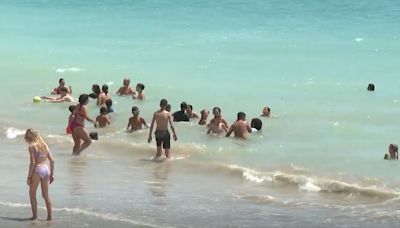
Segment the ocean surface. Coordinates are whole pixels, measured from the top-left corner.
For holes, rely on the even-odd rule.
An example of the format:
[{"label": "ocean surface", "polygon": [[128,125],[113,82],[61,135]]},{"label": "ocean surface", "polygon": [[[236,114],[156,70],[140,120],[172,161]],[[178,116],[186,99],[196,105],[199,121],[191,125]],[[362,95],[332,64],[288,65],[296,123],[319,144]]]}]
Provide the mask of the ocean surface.
[{"label": "ocean surface", "polygon": [[[110,0],[88,1],[66,0],[54,1],[0,0],[0,68],[1,88],[0,117],[0,227],[397,227],[400,221],[400,162],[382,160],[390,143],[400,144],[400,93],[400,2],[396,0],[335,1],[255,0],[187,1],[151,0],[146,1]],[[156,143],[147,144],[148,129],[128,135],[125,131],[132,105],[139,106],[142,115],[148,123],[162,98],[167,98],[175,112],[182,100],[192,104],[195,112],[219,106],[228,122],[232,124],[238,111],[246,112],[248,120],[259,116],[264,106],[271,107],[272,118],[262,118],[263,128],[261,133],[251,135],[247,141],[206,135],[206,129],[193,121],[189,123],[175,123],[178,141],[172,143],[172,161],[152,162]],[[130,77],[132,86],[139,82],[145,84],[146,99],[142,101],[113,95],[115,112],[111,127],[99,130],[87,124],[88,131],[98,131],[100,138],[78,157],[71,157],[73,142],[65,130],[69,113],[67,104],[32,103],[33,96],[48,95],[62,77],[72,88],[74,97],[90,92],[92,83],[108,84],[113,93],[119,88],[124,77]],[[33,223],[26,220],[31,215],[26,178],[29,162],[27,146],[22,136],[27,128],[35,128],[45,137],[56,159],[55,180],[50,189],[54,209],[53,222],[45,223],[46,212],[39,190],[38,196],[40,221]],[[93,100],[89,103],[90,116],[95,117],[99,112]],[[374,83],[377,91],[367,92],[368,83]]]}]

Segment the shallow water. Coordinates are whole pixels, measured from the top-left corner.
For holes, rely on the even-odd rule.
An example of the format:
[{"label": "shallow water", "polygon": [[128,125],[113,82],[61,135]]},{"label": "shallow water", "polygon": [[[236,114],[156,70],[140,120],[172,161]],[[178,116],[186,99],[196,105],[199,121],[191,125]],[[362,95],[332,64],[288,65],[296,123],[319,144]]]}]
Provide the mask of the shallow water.
[{"label": "shallow water", "polygon": [[[0,1],[0,26],[0,60],[3,100],[0,104],[1,150],[3,157],[0,164],[4,171],[0,176],[0,225],[20,227],[46,225],[57,227],[83,226],[218,227],[224,226],[279,227],[390,227],[398,223],[400,218],[398,202],[400,179],[397,174],[399,162],[384,161],[383,156],[390,143],[398,143],[397,127],[400,97],[398,91],[399,13],[400,7],[398,1],[305,1],[255,1],[251,3],[240,1],[149,1],[141,2],[119,1],[42,1]],[[139,106],[143,117],[149,122],[163,96],[170,101],[173,110],[177,110],[182,99],[194,105],[195,112],[219,106],[229,123],[234,122],[237,111],[245,111],[248,119],[259,116],[264,105],[270,106],[273,118],[263,119],[263,132],[251,136],[247,142],[232,139],[206,136],[206,130],[194,121],[189,124],[175,123],[179,140],[171,145],[174,160],[167,162],[151,162],[156,145],[147,143],[147,130],[132,134],[124,133],[132,105]],[[115,112],[111,127],[99,130],[100,139],[78,158],[71,157],[72,139],[64,134],[68,115],[67,104],[32,103],[33,96],[48,95],[61,76],[73,87],[73,96],[89,92],[92,84],[109,84],[111,91],[116,91],[125,76],[130,76],[132,84],[139,82],[145,83],[146,101],[138,101],[125,97],[113,96]],[[23,221],[30,215],[27,187],[24,182],[28,163],[27,147],[21,135],[29,127],[37,128],[49,144],[56,158],[56,180],[51,187],[55,221],[49,224]],[[98,109],[92,101],[89,107],[91,117],[98,115]],[[365,91],[371,81],[377,87],[375,92]],[[42,207],[40,214],[43,219],[46,213]],[[96,130],[88,124],[88,131]]]}]

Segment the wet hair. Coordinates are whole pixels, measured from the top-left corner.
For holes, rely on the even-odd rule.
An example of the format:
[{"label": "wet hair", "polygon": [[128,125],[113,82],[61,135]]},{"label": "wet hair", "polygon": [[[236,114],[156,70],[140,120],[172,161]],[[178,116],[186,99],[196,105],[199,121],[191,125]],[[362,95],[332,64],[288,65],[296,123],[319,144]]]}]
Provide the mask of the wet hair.
[{"label": "wet hair", "polygon": [[70,105],[68,108],[71,113],[74,111],[75,107],[75,105]]},{"label": "wet hair", "polygon": [[140,83],[138,83],[137,86],[138,87],[142,90],[146,89],[145,88],[144,84]]},{"label": "wet hair", "polygon": [[190,104],[188,104],[187,107],[188,107],[192,110],[193,110],[193,106]]},{"label": "wet hair", "polygon": [[106,107],[101,107],[100,110],[100,114],[104,114],[108,113],[108,111]]},{"label": "wet hair", "polygon": [[60,78],[59,80],[59,84],[60,83],[65,80],[62,78]]},{"label": "wet hair", "polygon": [[93,84],[92,87],[93,92],[98,95],[99,93],[100,95],[101,90],[100,92],[100,88],[98,84]]},{"label": "wet hair", "polygon": [[79,97],[79,101],[80,105],[84,105],[85,102],[88,101],[89,97],[89,95],[85,94],[81,94]]},{"label": "wet hair", "polygon": [[258,131],[261,130],[262,126],[262,122],[261,119],[257,118],[253,118],[251,121],[251,127],[257,129]]},{"label": "wet hair", "polygon": [[65,87],[63,87],[59,89],[60,92],[64,92],[68,93],[68,89]]},{"label": "wet hair", "polygon": [[241,119],[246,117],[246,114],[243,112],[238,112],[237,115],[237,120]]},{"label": "wet hair", "polygon": [[184,100],[180,105],[181,111],[183,111],[187,108],[187,104]]},{"label": "wet hair", "polygon": [[165,109],[166,110],[170,112],[171,110],[171,105],[169,104],[168,103]]},{"label": "wet hair", "polygon": [[102,86],[102,90],[107,96],[108,92],[108,85],[106,84],[105,84]]},{"label": "wet hair", "polygon": [[107,99],[105,104],[106,104],[107,107],[111,107],[113,103],[112,100],[113,99]]},{"label": "wet hair", "polygon": [[160,107],[164,107],[168,105],[168,103],[167,99],[164,98],[160,100]]}]

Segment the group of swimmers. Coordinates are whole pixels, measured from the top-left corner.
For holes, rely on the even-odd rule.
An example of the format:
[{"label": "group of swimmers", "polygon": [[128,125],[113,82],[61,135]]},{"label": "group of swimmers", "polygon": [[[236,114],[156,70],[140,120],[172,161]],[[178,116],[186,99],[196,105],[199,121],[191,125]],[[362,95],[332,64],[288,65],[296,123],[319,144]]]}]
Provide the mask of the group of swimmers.
[{"label": "group of swimmers", "polygon": [[[105,127],[111,124],[112,120],[109,113],[115,112],[112,107],[112,97],[108,90],[108,85],[103,85],[100,90],[99,84],[93,84],[92,89],[92,93],[88,94],[83,94],[79,96],[78,104],[69,106],[70,114],[66,131],[68,134],[72,134],[74,142],[73,155],[78,155],[91,144],[91,138],[89,133],[85,130],[84,125],[85,120],[93,123],[95,127]],[[183,101],[180,105],[180,110],[170,114],[171,110],[171,105],[167,103],[164,108],[164,102],[160,102],[160,110],[168,112],[170,117],[176,122],[185,121],[198,118],[199,120],[198,124],[207,126],[207,134],[224,134],[228,137],[233,133],[236,138],[246,139],[248,134],[260,131],[262,127],[262,122],[260,118],[252,118],[250,125],[246,120],[246,114],[242,112],[237,113],[237,119],[230,127],[221,114],[221,109],[215,106],[212,111],[214,116],[207,125],[207,119],[209,114],[208,110],[204,109],[200,112],[200,116],[193,111],[193,106]],[[138,99],[143,100],[145,96],[143,91],[145,87],[143,83],[138,83],[135,90],[130,86],[130,78],[124,78],[122,85],[116,93],[121,96],[132,96],[133,99]],[[59,81],[59,86],[52,91],[52,94],[58,94],[61,96],[56,98],[46,97],[41,98],[51,102],[75,102],[71,95],[72,89],[65,85],[65,81],[62,77]],[[129,118],[126,130],[130,132],[142,129],[144,126],[152,130],[151,125],[149,126],[143,118],[139,116],[140,111],[138,106],[132,106],[132,117]],[[96,103],[100,108],[100,114],[94,119],[89,117],[86,105],[88,104],[89,98],[98,99]],[[261,116],[270,117],[270,107],[264,107]],[[157,130],[164,130],[168,124],[160,120],[155,122],[162,127]],[[92,139],[96,137],[94,132]],[[159,157],[157,152],[155,158]]]},{"label": "group of swimmers", "polygon": [[[213,108],[213,119],[207,124],[207,119],[209,114],[209,110],[203,109],[200,113],[200,117],[193,110],[193,106],[184,102],[180,103],[181,110],[171,113],[171,106],[166,99],[161,99],[159,110],[154,112],[150,126],[146,122],[143,118],[139,116],[140,111],[138,106],[132,106],[132,117],[129,118],[126,130],[130,132],[142,129],[144,125],[150,129],[147,141],[151,143],[153,139],[152,135],[155,128],[154,133],[157,149],[154,159],[160,158],[164,148],[165,158],[170,159],[170,144],[171,136],[169,130],[171,128],[173,141],[178,139],[172,122],[187,121],[191,119],[199,118],[198,125],[207,125],[207,129],[207,134],[224,134],[228,137],[233,133],[236,138],[246,139],[248,133],[260,131],[262,127],[262,123],[261,119],[257,118],[252,119],[251,124],[246,123],[246,114],[242,112],[237,113],[237,120],[229,127],[227,121],[222,117],[220,107]],[[88,94],[80,94],[77,105],[70,105],[69,109],[71,113],[68,120],[68,125],[66,129],[67,134],[71,134],[74,142],[73,155],[78,155],[90,145],[92,139],[97,139],[97,132],[88,133],[84,127],[84,122],[88,121],[94,124],[95,127],[104,127],[111,124],[111,119],[109,114],[113,112],[111,96],[108,91],[108,85],[103,85],[100,91],[99,85],[95,84],[92,87],[92,93]],[[32,210],[32,219],[37,220],[37,208],[36,193],[39,183],[41,184],[42,194],[45,200],[48,214],[47,220],[52,220],[52,205],[48,193],[48,187],[54,180],[54,159],[48,146],[36,130],[32,129],[28,129],[25,134],[25,140],[29,145],[30,163],[27,180]],[[59,95],[59,97],[50,97],[44,96],[40,98],[46,101],[54,103],[65,102],[75,102],[74,98],[71,96],[72,88],[65,85],[65,81],[62,77],[59,81],[59,86],[53,89],[51,95]],[[135,90],[129,86],[131,80],[124,78],[122,86],[118,89],[117,94],[121,96],[132,96],[133,99],[138,99],[142,100],[145,98],[143,91],[145,87],[142,83],[138,83]],[[93,119],[88,115],[87,105],[89,102],[89,98],[97,99],[96,103],[100,108],[100,115]],[[266,117],[270,117],[270,107],[265,107],[261,116]],[[46,163],[48,159],[50,162],[50,168]]]}]

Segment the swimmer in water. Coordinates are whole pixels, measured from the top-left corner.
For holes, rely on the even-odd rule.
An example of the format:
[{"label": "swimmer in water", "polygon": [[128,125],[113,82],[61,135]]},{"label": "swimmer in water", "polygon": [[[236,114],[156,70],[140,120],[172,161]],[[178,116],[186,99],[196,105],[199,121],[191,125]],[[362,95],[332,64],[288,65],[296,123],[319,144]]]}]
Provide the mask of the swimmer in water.
[{"label": "swimmer in water", "polygon": [[221,113],[221,109],[219,107],[215,107],[214,106],[213,111],[214,118],[209,121],[211,122],[207,125],[208,127],[207,135],[208,134],[212,133],[215,134],[220,134],[224,132],[227,133],[228,131],[228,124],[226,120],[222,117]]},{"label": "swimmer in water", "polygon": [[70,102],[74,102],[74,98],[70,95],[68,91],[70,91],[65,87],[64,87],[60,89],[60,97],[55,97],[57,98],[51,97],[43,96],[40,98],[47,102],[52,103]]},{"label": "swimmer in water", "polygon": [[123,84],[119,89],[117,92],[117,94],[121,96],[126,95],[133,95],[135,91],[129,86],[130,82],[130,79],[128,78],[124,78],[123,83]]},{"label": "swimmer in water", "polygon": [[229,130],[226,135],[226,137],[230,137],[231,134],[234,133],[235,138],[246,139],[247,139],[247,135],[252,132],[252,130],[250,126],[246,121],[246,114],[243,112],[239,112],[237,115],[237,121],[232,124]]},{"label": "swimmer in water", "polygon": [[144,119],[145,118],[143,118],[139,116],[139,112],[140,112],[138,107],[137,106],[133,106],[132,108],[132,112],[133,116],[129,118],[129,119],[126,131],[131,132],[142,129],[143,125],[144,126],[148,128],[149,127]]}]

